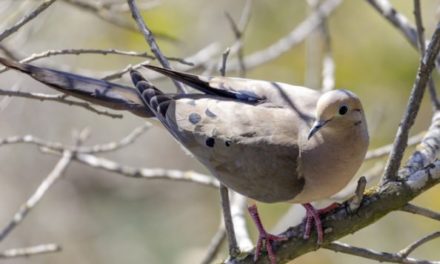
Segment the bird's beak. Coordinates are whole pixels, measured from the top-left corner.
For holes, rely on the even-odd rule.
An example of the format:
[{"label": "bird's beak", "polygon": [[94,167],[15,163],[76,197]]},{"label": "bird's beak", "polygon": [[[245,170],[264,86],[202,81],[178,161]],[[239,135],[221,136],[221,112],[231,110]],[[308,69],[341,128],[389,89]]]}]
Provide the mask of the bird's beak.
[{"label": "bird's beak", "polygon": [[318,132],[321,128],[327,124],[330,120],[316,120],[309,132],[308,136],[308,140],[310,140],[311,137]]}]

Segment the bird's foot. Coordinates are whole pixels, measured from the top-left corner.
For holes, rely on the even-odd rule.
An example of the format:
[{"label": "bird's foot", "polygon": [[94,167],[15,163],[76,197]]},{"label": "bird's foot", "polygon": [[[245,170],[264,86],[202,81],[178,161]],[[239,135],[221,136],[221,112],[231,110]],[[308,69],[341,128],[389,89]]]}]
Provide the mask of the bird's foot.
[{"label": "bird's foot", "polygon": [[312,219],[317,230],[317,234],[318,240],[317,242],[320,246],[323,242],[324,236],[321,219],[320,220],[321,215],[329,212],[333,210],[339,206],[339,204],[338,203],[334,203],[324,208],[316,210],[310,203],[305,203],[307,204],[303,204],[303,206],[306,210],[305,230],[304,233],[303,237],[304,239],[308,239],[310,237],[312,224]]},{"label": "bird's foot", "polygon": [[271,244],[275,241],[283,241],[288,239],[284,236],[279,236],[268,233],[263,226],[259,216],[257,208],[255,204],[247,208],[259,232],[259,236],[255,250],[254,261],[255,263],[258,259],[262,248],[264,244],[271,264],[276,264],[276,257],[274,251]]}]

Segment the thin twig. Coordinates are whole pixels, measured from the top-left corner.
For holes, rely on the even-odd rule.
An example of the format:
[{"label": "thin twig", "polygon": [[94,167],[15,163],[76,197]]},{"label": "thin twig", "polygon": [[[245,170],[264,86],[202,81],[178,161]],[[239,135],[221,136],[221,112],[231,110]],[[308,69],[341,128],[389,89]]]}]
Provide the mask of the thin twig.
[{"label": "thin twig", "polygon": [[365,0],[383,16],[394,26],[398,29],[413,46],[417,47],[417,34],[416,30],[410,23],[407,18],[396,10],[391,4],[388,0]]},{"label": "thin twig", "polygon": [[[219,182],[213,177],[192,171],[171,170],[159,168],[137,168],[123,165],[111,160],[89,154],[78,153],[74,158],[74,160],[94,168],[103,170],[132,178],[139,178],[151,180],[156,179],[165,179],[174,181],[178,181],[194,183],[218,189],[219,187]],[[59,155],[59,152],[48,151],[51,154],[55,154]]]},{"label": "thin twig", "polygon": [[65,150],[72,151],[79,153],[100,153],[114,151],[122,148],[128,145],[133,143],[137,138],[151,127],[150,123],[145,123],[145,124],[136,128],[126,136],[120,140],[116,142],[111,142],[104,144],[100,144],[92,146],[66,146],[61,143],[48,141],[39,138],[32,135],[18,136],[13,136],[2,139],[0,139],[0,146],[4,145],[26,143],[37,145],[37,146],[59,151],[61,152]]},{"label": "thin twig", "polygon": [[219,251],[221,246],[225,240],[226,238],[226,231],[223,223],[223,219],[221,219],[221,224],[218,229],[216,233],[211,240],[211,241],[208,247],[207,252],[201,263],[204,264],[209,264],[213,262]]},{"label": "thin twig", "polygon": [[0,48],[6,56],[10,58],[11,59],[15,60],[19,60],[20,56],[15,52],[11,49],[3,44],[0,43]]},{"label": "thin twig", "polygon": [[[413,26],[403,14],[398,12],[391,4],[388,0],[365,0],[394,26],[399,30],[408,41],[414,48],[418,49],[418,36],[416,28]],[[438,72],[440,69],[440,57],[437,57],[436,61],[437,67]]]},{"label": "thin twig", "polygon": [[225,76],[226,70],[227,59],[230,52],[230,48],[228,48],[223,52],[222,56],[222,60],[221,67],[219,70],[219,71],[221,75],[221,76]]},{"label": "thin twig", "polygon": [[361,204],[364,194],[365,189],[367,184],[367,180],[365,176],[363,176],[358,179],[357,185],[354,196],[349,203],[349,207],[352,212],[354,212],[358,209]]},{"label": "thin twig", "polygon": [[[306,68],[305,73],[304,85],[308,87],[313,89],[317,89],[322,88],[322,59],[323,49],[322,51],[323,44],[322,27],[325,18],[324,17],[319,27],[314,31],[310,33],[305,40],[305,54],[306,58],[305,65]],[[306,0],[309,7],[307,10],[308,14],[309,15],[316,11],[320,4],[321,0]]]},{"label": "thin twig", "polygon": [[[372,150],[369,150],[366,155],[365,160],[368,160],[375,159],[383,157],[387,155],[391,152],[393,145],[389,144]],[[407,147],[413,146],[419,144],[423,139],[426,133],[426,131],[419,133],[409,138],[407,143]]]},{"label": "thin twig", "polygon": [[419,247],[428,242],[439,237],[440,237],[440,231],[436,231],[421,238],[417,240],[403,249],[398,252],[398,255],[402,256],[404,258],[408,257],[411,253]]},{"label": "thin twig", "polygon": [[335,65],[332,52],[331,38],[328,26],[327,19],[324,17],[322,21],[321,29],[324,40],[324,55],[322,65],[322,91],[325,92],[334,89],[335,85]]},{"label": "thin twig", "polygon": [[238,246],[241,251],[250,251],[254,246],[248,230],[247,221],[246,223],[247,205],[248,205],[246,197],[236,192],[232,192],[231,214],[235,229],[235,234]]},{"label": "thin twig", "polygon": [[3,40],[19,30],[19,29],[30,21],[37,17],[40,14],[55,2],[57,0],[44,0],[40,5],[28,14],[27,14],[23,17],[14,25],[6,29],[2,32],[0,34],[0,42],[4,41]]},{"label": "thin twig", "polygon": [[123,116],[122,114],[118,114],[112,113],[106,110],[100,110],[95,108],[88,103],[82,101],[78,101],[67,99],[65,94],[46,94],[40,93],[26,92],[14,90],[6,90],[0,89],[0,96],[9,96],[26,98],[41,101],[52,101],[72,106],[72,105],[80,107],[95,113],[101,115],[107,116],[113,118],[122,118]]},{"label": "thin twig", "polygon": [[[238,248],[237,240],[235,235],[234,224],[232,218],[230,205],[229,192],[228,188],[224,185],[220,183],[220,191],[222,210],[225,226],[226,231],[229,244],[229,255],[233,257],[237,256],[241,250]],[[230,50],[228,47],[224,52],[222,56],[222,65],[220,69],[221,76],[225,76],[227,60]]]},{"label": "thin twig", "polygon": [[[420,0],[414,0],[414,13],[418,38],[418,45],[420,52],[422,56],[421,59],[425,54],[425,49],[426,45],[425,44],[424,29],[422,19],[421,9],[420,4]],[[436,110],[440,109],[440,104],[437,97],[435,84],[431,77],[429,80],[428,85],[428,90],[430,94],[430,96],[431,102],[434,108],[434,110]]]},{"label": "thin twig", "polygon": [[230,206],[229,191],[227,187],[222,184],[220,184],[220,190],[222,209],[223,214],[224,218],[226,231],[228,239],[229,245],[229,255],[233,257],[237,256],[239,254],[240,250],[238,247],[237,242],[235,235],[234,225],[232,219],[231,210]]},{"label": "thin twig", "polygon": [[[106,55],[112,54],[114,55],[129,56],[134,57],[147,58],[151,60],[157,59],[154,56],[150,55],[146,52],[142,52],[126,51],[114,49],[61,49],[59,50],[49,50],[39,53],[35,53],[21,60],[20,59],[20,63],[28,63],[37,60],[54,56],[67,55],[81,55],[85,54]],[[171,57],[167,57],[168,60],[173,61],[184,64],[189,66],[193,66],[194,64],[181,58]],[[4,67],[4,68],[0,70],[0,73],[7,71],[9,68]]]},{"label": "thin twig", "polygon": [[439,221],[440,221],[440,213],[435,212],[431,210],[408,203],[403,207],[399,210],[406,212],[423,216],[429,218]]},{"label": "thin twig", "polygon": [[61,251],[61,247],[59,245],[55,244],[40,244],[42,245],[31,246],[33,247],[19,248],[9,249],[4,251],[0,253],[0,259],[7,259],[23,257],[28,257],[36,255],[52,253]]},{"label": "thin twig", "polygon": [[[265,49],[258,51],[249,55],[244,58],[244,62],[247,68],[250,69],[267,63],[279,57],[303,41],[320,26],[323,18],[329,16],[340,4],[343,0],[327,0],[317,8],[317,10],[310,15],[300,24],[296,27],[284,37],[280,39]],[[239,69],[239,65],[237,61],[232,61],[228,66],[228,71],[234,71]]]},{"label": "thin twig", "polygon": [[151,64],[149,60],[137,64],[133,65],[128,65],[123,69],[106,75],[100,78],[103,80],[109,81],[112,80],[119,78],[120,78],[124,75],[132,70],[136,70],[141,68],[145,65]]},{"label": "thin twig", "polygon": [[[146,41],[149,45],[151,50],[162,66],[167,69],[171,69],[170,65],[167,59],[163,54],[160,49],[155,40],[155,38],[151,30],[147,26],[140,13],[136,5],[135,0],[126,0],[130,8],[133,19],[135,20]],[[174,83],[179,93],[186,93],[186,90],[182,83],[173,80]]]},{"label": "thin twig", "polygon": [[[124,29],[139,33],[137,27],[131,23],[131,21],[127,20],[123,14],[120,14],[120,12],[125,12],[129,11],[129,7],[127,3],[107,3],[99,1],[100,2],[94,3],[97,1],[95,1],[64,0],[64,2],[88,12],[96,16],[106,22]],[[165,33],[159,32],[155,32],[154,35],[163,40],[172,41],[170,42],[175,42],[178,40],[176,38]],[[139,7],[142,10],[146,10],[155,6],[148,3],[141,3]]]},{"label": "thin twig", "polygon": [[42,182],[31,197],[24,203],[14,215],[10,222],[0,231],[0,242],[10,234],[11,230],[12,231],[21,223],[28,214],[38,203],[53,184],[61,177],[74,156],[72,152],[68,151],[64,151],[61,158],[58,162],[54,168],[50,173]]},{"label": "thin twig", "polygon": [[[176,65],[176,70],[193,70],[198,68],[204,65],[216,55],[217,55],[219,51],[219,47],[218,43],[213,43],[200,50],[195,54],[184,59],[184,60],[188,62],[192,62],[193,66],[189,67],[183,64]],[[101,78],[104,80],[112,80],[123,77],[127,73],[132,69],[135,70],[142,68],[145,65],[151,63],[148,60],[135,65],[129,65],[123,69],[115,72],[110,73]],[[156,80],[161,79],[166,77],[157,73],[148,72],[144,75],[150,80]]]},{"label": "thin twig", "polygon": [[243,38],[244,33],[247,26],[250,20],[252,3],[252,0],[247,0],[245,4],[240,18],[239,25],[237,25],[230,14],[226,12],[226,16],[229,22],[235,37],[235,42],[232,46],[231,50],[235,51],[236,50],[238,62],[239,70],[239,76],[244,77],[246,74],[246,66],[244,61]]},{"label": "thin twig", "polygon": [[398,129],[391,153],[386,166],[384,176],[381,181],[383,182],[397,179],[397,173],[407,144],[409,131],[412,126],[417,115],[424,92],[431,73],[435,65],[435,60],[440,50],[440,22],[436,28],[425,54],[422,59],[418,70],[416,79],[412,89],[406,110],[401,123]]},{"label": "thin twig", "polygon": [[336,252],[340,252],[365,258],[371,259],[382,262],[400,263],[411,264],[430,264],[439,263],[435,261],[419,260],[411,258],[407,258],[400,256],[396,254],[385,252],[381,252],[365,248],[357,247],[346,244],[338,241],[335,241],[323,246],[325,248]]}]

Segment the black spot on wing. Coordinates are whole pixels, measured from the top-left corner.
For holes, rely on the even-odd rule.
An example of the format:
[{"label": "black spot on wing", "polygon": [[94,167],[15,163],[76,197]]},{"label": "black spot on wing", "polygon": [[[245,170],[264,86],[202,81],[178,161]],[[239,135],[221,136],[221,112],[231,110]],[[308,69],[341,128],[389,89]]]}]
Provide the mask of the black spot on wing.
[{"label": "black spot on wing", "polygon": [[192,124],[196,124],[200,122],[201,120],[201,116],[197,113],[191,113],[188,118],[189,120]]},{"label": "black spot on wing", "polygon": [[208,137],[205,142],[206,146],[211,147],[211,148],[214,147],[215,143],[215,139],[211,137]]},{"label": "black spot on wing", "polygon": [[226,147],[230,147],[231,143],[231,141],[225,141],[225,145]]}]

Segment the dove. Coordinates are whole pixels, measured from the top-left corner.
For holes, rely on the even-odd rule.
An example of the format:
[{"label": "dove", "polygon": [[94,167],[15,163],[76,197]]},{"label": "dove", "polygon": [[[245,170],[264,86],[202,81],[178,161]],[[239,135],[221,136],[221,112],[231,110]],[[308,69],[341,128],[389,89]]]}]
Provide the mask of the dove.
[{"label": "dove", "polygon": [[130,74],[136,89],[93,78],[12,61],[0,57],[0,63],[23,72],[37,80],[65,93],[112,109],[127,110],[143,118],[157,118],[176,140],[194,155],[221,182],[229,188],[249,198],[248,210],[259,232],[254,257],[256,261],[264,244],[271,263],[276,263],[276,256],[273,249],[273,241],[286,239],[285,237],[268,233],[262,223],[257,208],[256,202],[271,203],[285,202],[302,204],[306,210],[306,216],[304,238],[309,238],[313,222],[316,229],[318,244],[323,242],[323,230],[319,215],[333,209],[336,205],[317,210],[312,206],[312,202],[328,198],[345,187],[354,176],[363,162],[369,143],[369,137],[364,111],[360,100],[353,92],[346,90],[334,90],[323,93],[305,87],[276,82],[229,77],[208,77],[179,72],[150,65],[144,66],[200,91],[186,94],[164,93],[147,80],[137,71],[132,70]]},{"label": "dove", "polygon": [[142,77],[138,71],[131,71],[132,80],[145,104],[155,115],[168,131],[202,163],[206,166],[217,179],[229,188],[251,199],[248,210],[259,232],[255,255],[256,261],[264,242],[271,262],[276,263],[276,257],[272,248],[272,241],[287,239],[285,237],[269,234],[262,225],[255,201],[267,203],[285,202],[302,204],[306,210],[306,224],[304,237],[309,238],[312,219],[317,229],[318,243],[323,243],[323,231],[319,215],[332,209],[335,205],[319,210],[312,207],[311,202],[328,198],[345,187],[356,173],[363,161],[369,145],[369,138],[366,120],[360,99],[353,92],[346,90],[334,90],[323,93],[304,87],[275,82],[226,77],[204,77],[148,65],[146,68],[160,73],[202,92],[176,95],[164,93]]}]

